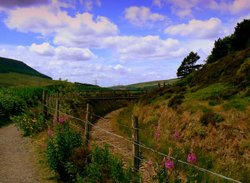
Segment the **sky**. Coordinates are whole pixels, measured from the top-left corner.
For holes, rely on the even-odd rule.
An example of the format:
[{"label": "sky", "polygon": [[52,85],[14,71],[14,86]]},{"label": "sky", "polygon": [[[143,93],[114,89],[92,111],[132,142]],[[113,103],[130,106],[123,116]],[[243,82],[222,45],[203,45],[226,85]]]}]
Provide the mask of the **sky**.
[{"label": "sky", "polygon": [[39,71],[56,79],[69,80],[67,81],[95,84],[102,86],[124,85],[141,82],[176,78],[176,71],[185,57],[192,51],[197,52],[200,57],[199,63],[203,63],[213,48],[214,41],[231,34],[239,21],[250,18],[250,0],[119,0],[0,0],[0,56],[20,60]]}]

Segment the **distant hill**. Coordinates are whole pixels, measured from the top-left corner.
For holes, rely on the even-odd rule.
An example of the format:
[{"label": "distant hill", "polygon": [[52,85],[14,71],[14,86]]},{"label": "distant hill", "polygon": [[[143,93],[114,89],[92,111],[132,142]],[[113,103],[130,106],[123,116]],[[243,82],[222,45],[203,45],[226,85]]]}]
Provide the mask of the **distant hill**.
[{"label": "distant hill", "polygon": [[103,90],[101,91],[105,90],[109,90],[108,88],[104,88],[97,85],[95,85],[84,83],[75,82],[74,84],[79,90],[84,91],[98,91]]},{"label": "distant hill", "polygon": [[145,89],[151,89],[158,88],[158,84],[159,82],[161,86],[163,86],[165,81],[165,85],[170,85],[176,82],[179,79],[171,79],[167,80],[161,80],[153,81],[138,83],[127,85],[122,85],[110,87],[113,89],[128,90]]},{"label": "distant hill", "polygon": [[52,78],[37,71],[24,63],[20,61],[7,58],[0,57],[0,74],[3,73],[17,73],[26,75],[39,77],[48,79],[52,79]]}]

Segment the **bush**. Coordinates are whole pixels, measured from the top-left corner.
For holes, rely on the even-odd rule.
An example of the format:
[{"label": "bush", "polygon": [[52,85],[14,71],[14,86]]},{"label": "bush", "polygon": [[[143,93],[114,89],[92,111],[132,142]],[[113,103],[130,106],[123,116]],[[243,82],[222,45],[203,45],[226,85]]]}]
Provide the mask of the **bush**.
[{"label": "bush", "polygon": [[184,99],[185,98],[183,94],[178,94],[176,95],[170,99],[168,103],[168,107],[170,107],[174,109],[175,109],[180,105],[181,105]]},{"label": "bush", "polygon": [[221,102],[221,101],[217,99],[217,101],[215,98],[214,100],[210,100],[208,104],[211,106],[215,106],[220,104]]},{"label": "bush", "polygon": [[85,175],[83,180],[85,180],[82,182],[115,182],[120,183],[135,182],[139,181],[137,179],[133,177],[133,174],[131,169],[127,170],[123,169],[123,164],[121,160],[117,158],[110,154],[110,153],[107,146],[103,148],[95,147],[92,152],[91,155],[91,163],[87,165]]},{"label": "bush", "polygon": [[215,124],[220,122],[225,120],[224,119],[221,115],[220,115],[213,112],[206,112],[208,113],[204,113],[202,117],[201,116],[200,121],[203,125],[207,125],[210,124],[215,125]]},{"label": "bush", "polygon": [[18,127],[22,130],[23,130],[24,136],[28,136],[40,132],[46,128],[47,128],[47,126],[44,120],[42,115],[38,115],[38,117],[33,116],[27,113],[22,113],[22,114],[17,116],[11,117],[11,120],[15,122]]},{"label": "bush", "polygon": [[63,123],[65,124],[58,124],[56,127],[55,134],[50,138],[48,142],[47,153],[48,163],[51,168],[56,172],[57,172],[62,180],[69,180],[69,176],[70,176],[67,171],[68,167],[67,167],[69,160],[73,153],[74,149],[75,148],[81,146],[82,142],[82,139],[80,134],[75,132],[71,129],[70,128],[68,123]]},{"label": "bush", "polygon": [[7,93],[1,93],[0,91],[0,109],[1,113],[2,113],[6,116],[18,114],[19,112],[23,112],[26,107],[26,103],[25,100],[24,100],[18,96],[12,95]]}]

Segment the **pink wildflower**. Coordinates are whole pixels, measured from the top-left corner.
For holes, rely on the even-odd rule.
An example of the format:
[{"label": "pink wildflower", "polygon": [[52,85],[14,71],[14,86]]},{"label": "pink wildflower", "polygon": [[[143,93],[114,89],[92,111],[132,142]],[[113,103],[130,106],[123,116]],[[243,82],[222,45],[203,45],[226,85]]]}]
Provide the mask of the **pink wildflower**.
[{"label": "pink wildflower", "polygon": [[61,124],[65,123],[65,118],[61,117],[59,117],[58,122]]},{"label": "pink wildflower", "polygon": [[181,133],[180,133],[177,129],[173,135],[174,139],[177,140],[180,138]]},{"label": "pink wildflower", "polygon": [[169,159],[166,159],[165,162],[165,168],[170,170],[174,169],[174,161]]},{"label": "pink wildflower", "polygon": [[197,158],[195,154],[195,153],[192,152],[188,154],[187,159],[188,162],[194,164],[197,162]]},{"label": "pink wildflower", "polygon": [[160,139],[160,134],[159,130],[156,130],[155,134],[155,138],[158,142]]},{"label": "pink wildflower", "polygon": [[158,125],[155,132],[155,137],[156,141],[159,141],[160,139],[161,134],[160,133],[160,125],[158,123]]}]

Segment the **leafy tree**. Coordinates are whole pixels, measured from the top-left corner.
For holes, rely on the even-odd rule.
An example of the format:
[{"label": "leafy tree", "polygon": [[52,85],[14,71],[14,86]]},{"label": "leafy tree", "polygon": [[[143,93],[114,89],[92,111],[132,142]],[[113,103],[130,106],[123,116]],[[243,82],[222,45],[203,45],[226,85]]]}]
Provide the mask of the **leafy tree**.
[{"label": "leafy tree", "polygon": [[240,24],[239,22],[235,28],[235,31],[233,35],[232,36],[232,47],[234,51],[236,51],[244,49],[248,47],[250,47],[250,19],[244,19]]},{"label": "leafy tree", "polygon": [[230,53],[248,48],[249,46],[250,48],[250,33],[249,35],[250,29],[250,19],[246,19],[240,23],[238,23],[233,34],[222,39],[220,37],[219,39],[215,41],[214,46],[211,53],[208,57],[206,61],[209,64],[214,62]]},{"label": "leafy tree", "polygon": [[229,36],[222,39],[220,38],[217,40],[216,40],[214,44],[214,48],[212,50],[211,55],[208,56],[210,57],[208,57],[206,62],[208,63],[212,63],[225,56],[230,52],[231,52],[232,48],[231,50],[231,44],[232,40],[231,36]]},{"label": "leafy tree", "polygon": [[196,53],[192,52],[191,51],[187,57],[185,57],[177,71],[177,76],[180,78],[185,77],[195,70],[196,70],[200,69],[202,65],[195,65],[195,63],[199,60],[200,56]]}]

